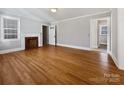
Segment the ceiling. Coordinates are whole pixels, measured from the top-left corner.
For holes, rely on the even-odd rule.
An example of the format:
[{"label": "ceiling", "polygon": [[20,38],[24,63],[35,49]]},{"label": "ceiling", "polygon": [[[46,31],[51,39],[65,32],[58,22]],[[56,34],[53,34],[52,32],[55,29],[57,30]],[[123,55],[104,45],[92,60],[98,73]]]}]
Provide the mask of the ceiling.
[{"label": "ceiling", "polygon": [[106,11],[110,11],[109,10],[108,8],[58,8],[56,13],[52,13],[50,10],[50,8],[0,8],[0,13],[3,14],[15,15],[16,16],[28,18],[36,20],[43,22],[47,22],[47,23],[51,22],[58,21],[70,18],[81,16],[92,14]]}]

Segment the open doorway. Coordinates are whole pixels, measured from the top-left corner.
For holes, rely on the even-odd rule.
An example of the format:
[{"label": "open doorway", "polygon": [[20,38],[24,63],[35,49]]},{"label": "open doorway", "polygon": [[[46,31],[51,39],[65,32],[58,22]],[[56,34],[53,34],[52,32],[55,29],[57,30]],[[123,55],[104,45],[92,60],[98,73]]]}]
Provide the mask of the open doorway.
[{"label": "open doorway", "polygon": [[43,46],[50,44],[49,43],[49,35],[48,31],[49,27],[44,25],[42,26],[43,36]]},{"label": "open doorway", "polygon": [[112,50],[110,50],[111,48],[111,33],[110,26],[111,28],[110,21],[110,17],[104,17],[106,18],[92,19],[91,22],[90,39],[90,48],[94,50],[102,51],[103,52],[108,52]]},{"label": "open doorway", "polygon": [[108,28],[107,23],[107,19],[100,19],[102,20],[97,20],[97,28],[98,26],[97,33],[98,31],[97,39],[98,37],[97,41],[98,45],[98,49],[103,51],[107,51],[107,38]]}]

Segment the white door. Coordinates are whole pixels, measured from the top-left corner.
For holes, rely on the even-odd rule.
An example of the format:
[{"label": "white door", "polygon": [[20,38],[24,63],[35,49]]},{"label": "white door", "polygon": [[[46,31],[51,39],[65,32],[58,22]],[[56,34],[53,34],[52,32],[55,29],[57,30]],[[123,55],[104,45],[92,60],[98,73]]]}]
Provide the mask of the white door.
[{"label": "white door", "polygon": [[55,45],[55,25],[53,25],[49,27],[49,44],[54,45]]},{"label": "white door", "polygon": [[97,39],[97,20],[95,19],[91,19],[90,24],[90,48],[98,48]]}]

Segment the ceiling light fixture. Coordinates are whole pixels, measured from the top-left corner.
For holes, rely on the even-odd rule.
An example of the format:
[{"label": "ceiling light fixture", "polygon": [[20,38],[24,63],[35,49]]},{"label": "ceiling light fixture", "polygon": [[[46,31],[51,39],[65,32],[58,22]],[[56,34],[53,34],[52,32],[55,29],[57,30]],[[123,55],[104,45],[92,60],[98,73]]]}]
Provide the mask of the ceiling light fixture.
[{"label": "ceiling light fixture", "polygon": [[52,9],[50,9],[52,13],[53,11],[53,13],[57,12],[57,8],[51,8]]}]

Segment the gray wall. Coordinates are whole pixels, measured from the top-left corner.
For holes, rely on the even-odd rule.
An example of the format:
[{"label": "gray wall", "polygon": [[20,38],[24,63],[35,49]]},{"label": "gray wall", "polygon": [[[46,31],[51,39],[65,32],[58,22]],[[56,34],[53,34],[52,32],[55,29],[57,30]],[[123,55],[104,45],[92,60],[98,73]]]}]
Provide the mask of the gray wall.
[{"label": "gray wall", "polygon": [[23,18],[21,21],[20,26],[21,24],[21,48],[23,48],[24,50],[25,46],[25,37],[36,36],[38,36],[39,40],[38,39],[39,43],[39,47],[40,45],[40,41],[41,27],[41,22],[40,22],[33,20]]},{"label": "gray wall", "polygon": [[[21,39],[20,40],[12,41],[1,41],[1,38],[0,41],[0,50],[5,50],[17,48],[24,48],[24,36],[29,34],[30,35],[31,34],[40,36],[38,35],[40,35],[41,27],[41,22],[29,19],[24,18],[20,18],[20,33]],[[8,15],[11,16],[13,15]],[[0,35],[1,37],[1,32]]]},{"label": "gray wall", "polygon": [[41,22],[40,22],[33,20],[22,18],[21,21],[20,26],[21,24],[21,32],[24,34],[37,33],[37,35],[40,31],[41,27]]},{"label": "gray wall", "polygon": [[57,43],[61,44],[65,44],[75,46],[89,47],[90,45],[89,46],[90,42],[89,34],[90,30],[90,24],[89,26],[90,18],[88,17],[84,18],[81,18],[73,20],[67,21],[62,22],[58,23],[57,28],[58,28],[57,31]]},{"label": "gray wall", "polygon": [[102,14],[94,16],[89,16],[76,19],[69,20],[63,21],[58,22],[57,27],[57,42],[58,44],[62,44],[74,46],[81,47],[90,47],[90,19],[93,18],[99,18],[103,17],[110,16],[110,13],[104,13],[106,14]]}]

